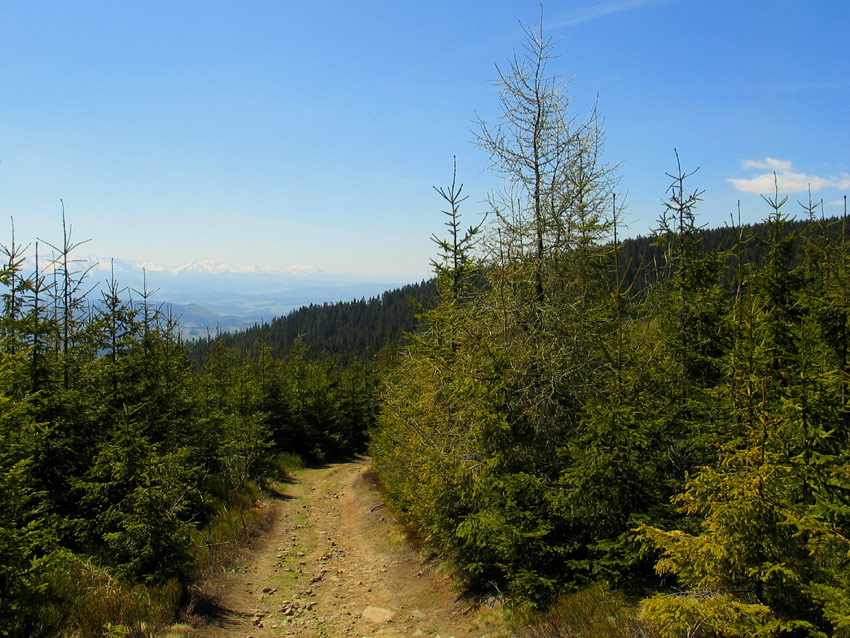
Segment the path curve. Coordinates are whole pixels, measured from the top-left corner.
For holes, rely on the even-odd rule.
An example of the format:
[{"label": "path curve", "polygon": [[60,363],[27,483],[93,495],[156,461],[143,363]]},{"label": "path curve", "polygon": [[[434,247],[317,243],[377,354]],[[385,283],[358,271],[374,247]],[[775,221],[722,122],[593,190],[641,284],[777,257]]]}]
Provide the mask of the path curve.
[{"label": "path curve", "polygon": [[436,561],[424,561],[385,506],[370,476],[368,460],[357,461],[297,472],[293,483],[284,486],[283,497],[272,501],[272,523],[224,585],[220,602],[224,612],[195,634],[213,638],[291,636],[355,637],[360,636],[427,636],[431,638],[494,638],[507,635],[499,611],[465,598],[452,589],[449,577],[438,570]]}]

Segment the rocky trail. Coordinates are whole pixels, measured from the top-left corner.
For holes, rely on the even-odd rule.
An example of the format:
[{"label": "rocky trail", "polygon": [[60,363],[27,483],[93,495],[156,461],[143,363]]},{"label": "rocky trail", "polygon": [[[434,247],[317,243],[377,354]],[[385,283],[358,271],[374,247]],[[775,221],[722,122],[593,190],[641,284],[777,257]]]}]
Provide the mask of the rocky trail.
[{"label": "rocky trail", "polygon": [[437,569],[436,562],[421,558],[383,503],[370,478],[367,461],[360,461],[298,471],[294,479],[270,505],[270,525],[223,583],[219,600],[222,612],[208,624],[193,631],[191,635],[214,638],[292,636],[354,637],[358,636],[472,638],[507,636],[500,612],[454,591],[448,576]]}]

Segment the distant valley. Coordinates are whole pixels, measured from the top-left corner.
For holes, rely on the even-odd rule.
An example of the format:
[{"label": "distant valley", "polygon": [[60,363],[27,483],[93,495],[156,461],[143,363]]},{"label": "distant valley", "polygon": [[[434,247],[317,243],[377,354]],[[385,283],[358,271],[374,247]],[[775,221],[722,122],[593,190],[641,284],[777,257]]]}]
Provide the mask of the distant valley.
[{"label": "distant valley", "polygon": [[284,270],[252,268],[237,268],[208,260],[191,262],[182,266],[168,268],[145,262],[138,262],[89,256],[78,264],[79,270],[89,269],[88,280],[98,290],[104,290],[113,274],[120,288],[128,290],[134,298],[139,298],[144,288],[153,293],[152,300],[179,318],[183,337],[194,338],[216,333],[238,331],[288,313],[303,306],[374,297],[410,282],[399,278],[365,275],[358,273],[328,273],[314,268],[299,266]]}]

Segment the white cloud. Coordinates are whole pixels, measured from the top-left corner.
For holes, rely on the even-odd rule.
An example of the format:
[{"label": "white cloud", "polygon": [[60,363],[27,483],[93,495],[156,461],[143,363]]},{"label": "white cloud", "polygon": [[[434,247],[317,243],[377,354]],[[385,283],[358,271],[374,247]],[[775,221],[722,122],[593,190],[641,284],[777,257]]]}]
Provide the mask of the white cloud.
[{"label": "white cloud", "polygon": [[738,191],[762,194],[774,192],[777,184],[780,193],[788,193],[805,192],[810,189],[814,192],[832,188],[840,190],[850,190],[850,174],[843,173],[838,177],[821,177],[793,171],[793,166],[791,161],[767,157],[763,160],[744,160],[741,165],[745,169],[766,169],[772,172],[758,174],[750,178],[726,178]]},{"label": "white cloud", "polygon": [[846,204],[844,199],[838,199],[827,202],[826,205],[832,207],[842,207]]},{"label": "white cloud", "polygon": [[785,160],[779,160],[768,157],[761,161],[746,160],[742,162],[743,169],[751,168],[766,169],[778,171],[790,171],[792,167],[792,162]]}]

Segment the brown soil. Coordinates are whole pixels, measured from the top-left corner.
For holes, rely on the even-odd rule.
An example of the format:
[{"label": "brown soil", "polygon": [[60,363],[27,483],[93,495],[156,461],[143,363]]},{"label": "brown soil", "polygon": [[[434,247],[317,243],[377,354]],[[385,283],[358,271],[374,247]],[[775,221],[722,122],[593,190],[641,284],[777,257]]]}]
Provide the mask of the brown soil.
[{"label": "brown soil", "polygon": [[359,461],[297,472],[294,482],[283,487],[281,496],[270,502],[269,526],[222,585],[219,601],[222,613],[192,633],[209,638],[292,636],[354,637],[359,636],[417,636],[469,638],[507,636],[500,612],[458,593],[447,575],[438,568],[439,562],[424,559],[389,512],[370,478],[368,461]]}]

